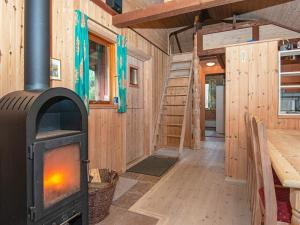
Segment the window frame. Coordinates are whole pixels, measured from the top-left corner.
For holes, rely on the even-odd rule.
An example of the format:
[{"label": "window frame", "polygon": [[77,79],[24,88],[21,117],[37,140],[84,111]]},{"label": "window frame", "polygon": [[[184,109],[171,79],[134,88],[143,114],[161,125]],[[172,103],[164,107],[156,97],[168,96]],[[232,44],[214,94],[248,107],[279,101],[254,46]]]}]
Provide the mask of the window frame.
[{"label": "window frame", "polygon": [[[300,49],[292,49],[294,50],[290,50],[280,51],[278,53],[278,64],[279,62],[278,69],[278,117],[281,118],[298,118],[300,117],[300,113],[283,113],[282,108],[282,89],[287,89],[300,88],[300,85],[282,85],[282,77],[289,72],[283,72],[282,70],[282,66],[281,61],[282,57],[296,55],[300,56]],[[300,74],[300,71],[293,71],[295,72],[291,72],[291,73]]]},{"label": "window frame", "polygon": [[[129,86],[131,87],[138,88],[139,86],[139,76],[140,72],[139,71],[139,67],[131,64],[129,64]],[[136,69],[137,73],[137,78],[136,76],[137,84],[132,84],[131,81],[131,68]]]},{"label": "window frame", "polygon": [[209,107],[209,83],[205,83],[205,91],[204,89],[205,93],[205,110],[210,110]]},{"label": "window frame", "polygon": [[116,75],[116,44],[105,39],[94,33],[90,31],[89,32],[89,42],[90,40],[96,43],[104,46],[110,48],[109,51],[109,63],[110,61],[109,68],[109,99],[108,101],[100,100],[98,101],[94,100],[90,100],[89,103],[91,105],[97,105],[112,106],[113,102],[114,94],[116,94],[116,82],[115,80],[117,76]]}]

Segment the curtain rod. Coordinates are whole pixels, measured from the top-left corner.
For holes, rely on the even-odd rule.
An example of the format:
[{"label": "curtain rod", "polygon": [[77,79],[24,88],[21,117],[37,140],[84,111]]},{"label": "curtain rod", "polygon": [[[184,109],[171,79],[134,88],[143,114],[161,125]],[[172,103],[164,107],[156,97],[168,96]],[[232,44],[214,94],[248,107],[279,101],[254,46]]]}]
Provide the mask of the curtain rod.
[{"label": "curtain rod", "polygon": [[89,17],[88,18],[88,19],[97,24],[98,25],[99,25],[112,33],[118,36],[119,34],[120,36],[120,34],[111,29],[107,27],[95,20]]},{"label": "curtain rod", "polygon": [[[139,35],[149,42],[163,52],[168,55],[169,55],[169,54],[154,43],[144,36],[142,35],[138,32],[132,28],[128,27],[128,29],[132,29],[131,30]],[[89,17],[88,18],[88,19],[97,24],[98,25],[99,25],[105,29],[118,36],[119,34],[120,36],[120,34],[113,30],[109,28],[95,20]]]}]

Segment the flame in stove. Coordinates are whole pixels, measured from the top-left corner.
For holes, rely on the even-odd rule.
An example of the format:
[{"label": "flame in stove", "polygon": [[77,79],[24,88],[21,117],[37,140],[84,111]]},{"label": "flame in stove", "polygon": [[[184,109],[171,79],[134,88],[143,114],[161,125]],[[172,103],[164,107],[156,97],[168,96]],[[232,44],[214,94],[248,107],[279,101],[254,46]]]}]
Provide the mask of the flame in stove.
[{"label": "flame in stove", "polygon": [[44,206],[48,207],[80,190],[80,149],[78,144],[73,144],[50,150],[44,156],[43,186],[44,202]]},{"label": "flame in stove", "polygon": [[49,176],[45,177],[44,184],[44,188],[58,188],[64,184],[64,175],[61,173],[57,172],[57,173],[50,174]]}]

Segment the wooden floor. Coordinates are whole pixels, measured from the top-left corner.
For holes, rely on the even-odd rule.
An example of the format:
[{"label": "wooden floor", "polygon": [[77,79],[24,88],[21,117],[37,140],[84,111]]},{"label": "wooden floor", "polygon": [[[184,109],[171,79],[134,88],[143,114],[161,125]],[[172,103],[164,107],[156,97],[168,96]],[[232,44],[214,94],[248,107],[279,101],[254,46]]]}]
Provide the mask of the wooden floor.
[{"label": "wooden floor", "polygon": [[245,184],[233,182],[225,181],[224,172],[224,142],[216,142],[211,141],[202,143],[202,149],[198,151],[185,150],[182,160],[147,193],[128,210],[134,212],[159,219],[158,225],[250,225],[250,214],[246,198],[246,189]]}]

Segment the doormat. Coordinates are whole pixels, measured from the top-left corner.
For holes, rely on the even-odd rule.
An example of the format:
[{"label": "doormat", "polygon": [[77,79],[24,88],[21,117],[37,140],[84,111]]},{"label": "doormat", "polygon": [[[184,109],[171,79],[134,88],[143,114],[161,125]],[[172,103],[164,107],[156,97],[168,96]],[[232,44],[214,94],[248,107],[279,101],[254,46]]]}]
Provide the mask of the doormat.
[{"label": "doormat", "polygon": [[168,157],[154,156],[150,156],[129,169],[126,171],[129,172],[138,173],[153,176],[160,177],[166,172],[173,166],[175,165],[175,164],[178,160],[178,158]]}]

